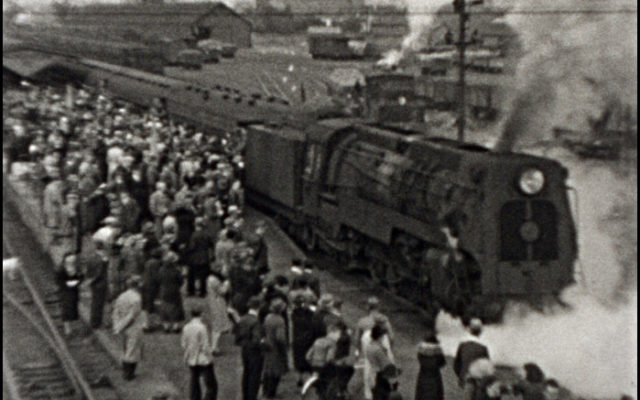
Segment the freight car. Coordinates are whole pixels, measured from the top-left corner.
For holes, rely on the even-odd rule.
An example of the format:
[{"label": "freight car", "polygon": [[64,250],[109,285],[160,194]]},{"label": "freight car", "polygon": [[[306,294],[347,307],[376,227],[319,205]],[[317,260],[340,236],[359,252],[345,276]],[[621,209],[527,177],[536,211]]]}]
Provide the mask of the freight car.
[{"label": "freight car", "polygon": [[360,38],[338,32],[310,32],[307,37],[307,41],[310,55],[315,59],[331,59],[338,60],[361,59],[373,56],[371,47],[365,41]]},{"label": "freight car", "polygon": [[101,82],[112,93],[134,103],[146,105],[154,98],[162,98],[169,114],[215,130],[246,129],[246,182],[248,197],[252,203],[275,214],[286,228],[310,250],[321,247],[338,258],[351,260],[368,269],[378,282],[430,309],[443,307],[458,315],[479,314],[485,317],[496,317],[508,299],[534,301],[553,298],[573,280],[573,265],[577,252],[575,230],[568,203],[566,185],[567,171],[559,162],[523,154],[497,153],[478,146],[425,136],[422,132],[387,128],[360,120],[338,119],[317,120],[284,103],[277,104],[242,94],[232,99],[224,89],[210,90],[186,82],[96,62],[83,61],[78,65],[90,84]]},{"label": "freight car", "polygon": [[[427,108],[431,109],[447,111],[455,110],[458,93],[458,83],[456,79],[446,77],[434,76],[422,76],[420,79],[422,90],[425,94],[427,104]],[[481,83],[467,83],[466,90],[466,103],[474,118],[485,120],[495,120],[499,113],[499,86],[489,83],[485,84]]]}]

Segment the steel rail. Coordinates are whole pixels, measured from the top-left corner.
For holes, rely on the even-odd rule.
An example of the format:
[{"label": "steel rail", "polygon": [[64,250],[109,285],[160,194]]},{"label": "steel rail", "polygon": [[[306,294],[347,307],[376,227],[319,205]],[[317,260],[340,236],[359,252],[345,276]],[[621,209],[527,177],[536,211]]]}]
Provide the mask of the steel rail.
[{"label": "steel rail", "polygon": [[[26,268],[20,268],[20,274],[24,283],[28,290],[41,314],[44,319],[51,336],[47,333],[47,329],[43,328],[27,310],[15,300],[12,295],[6,293],[3,286],[3,296],[7,298],[31,323],[35,327],[56,353],[62,364],[64,370],[79,395],[84,395],[84,399],[89,400],[96,400],[89,384],[84,377],[70,353],[66,344],[59,332],[43,301],[37,291],[28,274]],[[7,248],[11,254],[16,254],[8,240],[3,240]],[[6,233],[3,226],[3,237]]]}]

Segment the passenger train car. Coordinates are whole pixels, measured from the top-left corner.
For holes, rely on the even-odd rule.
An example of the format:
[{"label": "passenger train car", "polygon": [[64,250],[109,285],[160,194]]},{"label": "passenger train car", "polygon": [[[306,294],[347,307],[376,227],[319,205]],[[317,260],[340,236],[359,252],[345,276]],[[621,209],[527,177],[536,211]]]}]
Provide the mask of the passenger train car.
[{"label": "passenger train car", "polygon": [[56,32],[40,32],[36,30],[19,29],[14,34],[22,41],[24,46],[38,51],[75,57],[81,57],[98,60],[114,64],[138,69],[149,72],[162,74],[165,63],[164,56],[160,51],[138,43],[123,42],[100,39],[93,39]]},{"label": "passenger train car", "polygon": [[[482,147],[429,136],[420,131],[382,126],[380,121],[342,118],[322,119],[280,100],[240,92],[224,86],[206,88],[187,82],[94,61],[79,60],[75,65],[88,84],[101,86],[116,96],[141,105],[149,105],[153,98],[161,99],[170,115],[198,125],[212,133],[237,129],[246,130],[248,140],[245,152],[247,194],[253,204],[275,215],[285,229],[310,250],[320,248],[347,264],[366,268],[379,283],[431,310],[443,307],[458,315],[478,315],[492,319],[498,317],[506,301],[516,299],[535,302],[553,298],[573,280],[573,266],[577,252],[575,230],[567,198],[567,170],[559,163],[549,159],[514,153],[497,153]],[[413,107],[413,102],[398,102],[394,112],[402,112],[402,106]],[[379,117],[385,119],[388,113],[380,112]]]}]

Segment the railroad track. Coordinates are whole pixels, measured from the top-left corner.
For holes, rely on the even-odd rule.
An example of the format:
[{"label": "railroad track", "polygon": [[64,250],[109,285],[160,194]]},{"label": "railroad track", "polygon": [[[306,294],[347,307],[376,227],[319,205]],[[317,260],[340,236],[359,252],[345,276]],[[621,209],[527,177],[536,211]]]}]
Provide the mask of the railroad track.
[{"label": "railroad track", "polygon": [[[117,400],[118,396],[108,377],[108,372],[115,368],[113,361],[99,345],[87,327],[83,324],[71,337],[64,337],[60,334],[62,326],[59,294],[54,283],[53,272],[46,269],[51,263],[42,262],[43,254],[32,246],[25,249],[24,244],[34,243],[25,227],[11,214],[16,211],[3,200],[3,258],[14,255],[22,257],[23,265],[14,279],[3,278],[3,320],[4,324],[3,347],[3,377],[9,387],[10,396],[16,400],[57,400],[74,399],[97,400]],[[11,226],[10,230],[6,228],[8,222]]]}]

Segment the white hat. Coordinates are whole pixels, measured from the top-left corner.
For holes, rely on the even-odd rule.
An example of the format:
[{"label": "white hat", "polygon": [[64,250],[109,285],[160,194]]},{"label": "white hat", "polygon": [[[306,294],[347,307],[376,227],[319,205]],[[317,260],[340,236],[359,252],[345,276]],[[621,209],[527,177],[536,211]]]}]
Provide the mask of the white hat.
[{"label": "white hat", "polygon": [[106,226],[108,227],[103,227],[98,230],[93,234],[92,238],[94,242],[98,242],[108,244],[113,242],[115,238],[115,231],[112,227]]}]

